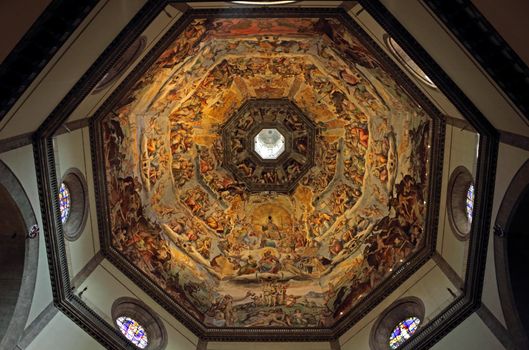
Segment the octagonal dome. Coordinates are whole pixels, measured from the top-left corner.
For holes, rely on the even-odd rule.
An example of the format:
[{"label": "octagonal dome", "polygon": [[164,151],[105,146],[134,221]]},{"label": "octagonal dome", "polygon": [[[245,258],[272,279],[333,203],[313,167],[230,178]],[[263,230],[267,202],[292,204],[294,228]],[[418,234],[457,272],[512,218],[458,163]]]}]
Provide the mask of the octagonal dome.
[{"label": "octagonal dome", "polygon": [[[109,214],[108,243],[112,254],[133,267],[134,276],[151,293],[163,292],[166,307],[197,333],[221,335],[245,337],[245,330],[286,329],[293,334],[330,334],[353,318],[354,310],[362,310],[362,303],[375,302],[385,286],[399,280],[411,259],[425,248],[427,198],[430,190],[428,174],[433,126],[429,116],[404,90],[358,33],[335,18],[292,17],[270,18],[224,18],[220,16],[193,18],[154,52],[142,76],[123,93],[113,112],[98,118],[99,138],[104,156],[105,202]],[[260,156],[255,141],[270,145],[269,152]]]}]

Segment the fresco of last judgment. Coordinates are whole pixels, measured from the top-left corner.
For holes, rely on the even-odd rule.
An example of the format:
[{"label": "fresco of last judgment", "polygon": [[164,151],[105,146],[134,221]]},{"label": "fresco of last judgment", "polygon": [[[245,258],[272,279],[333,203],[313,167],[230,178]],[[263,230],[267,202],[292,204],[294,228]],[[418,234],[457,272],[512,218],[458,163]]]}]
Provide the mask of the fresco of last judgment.
[{"label": "fresco of last judgment", "polygon": [[[297,328],[332,327],[424,244],[425,203],[428,190],[427,169],[430,155],[431,119],[403,90],[362,42],[335,19],[299,18],[196,18],[186,27],[124,97],[114,111],[102,119],[106,182],[113,248],[164,290],[175,302],[207,327],[274,327]],[[287,145],[284,158],[260,161],[254,150],[254,130],[269,129],[276,125]],[[259,100],[287,103],[301,112],[312,131],[296,128],[302,124],[295,115],[277,107],[259,108]],[[248,101],[257,103],[255,108],[239,112]],[[292,180],[286,191],[275,189]]]}]

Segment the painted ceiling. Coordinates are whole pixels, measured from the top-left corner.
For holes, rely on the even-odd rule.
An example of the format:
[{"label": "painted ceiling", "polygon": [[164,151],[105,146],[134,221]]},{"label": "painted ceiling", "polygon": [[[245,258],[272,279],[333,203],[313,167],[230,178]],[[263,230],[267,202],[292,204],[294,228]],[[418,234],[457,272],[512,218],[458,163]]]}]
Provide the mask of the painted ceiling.
[{"label": "painted ceiling", "polygon": [[[101,119],[112,247],[205,327],[252,327],[305,328],[332,327],[425,244],[425,221],[432,126],[429,118],[355,34],[334,18],[200,18],[192,20],[135,84],[114,111]],[[285,139],[285,150],[274,160],[259,159],[254,143],[257,132],[275,127]]]}]

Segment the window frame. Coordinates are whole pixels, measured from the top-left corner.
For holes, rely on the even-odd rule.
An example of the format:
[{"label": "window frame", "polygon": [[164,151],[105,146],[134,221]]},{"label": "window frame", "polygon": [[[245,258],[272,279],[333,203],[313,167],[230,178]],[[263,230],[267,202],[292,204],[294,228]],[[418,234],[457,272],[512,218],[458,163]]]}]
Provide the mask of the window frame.
[{"label": "window frame", "polygon": [[[389,344],[390,336],[395,328],[402,322],[409,318],[414,317],[418,318],[421,321],[414,335],[425,323],[425,306],[420,298],[411,296],[399,299],[393,303],[383,311],[381,313],[373,325],[369,340],[370,350],[386,350],[391,349]],[[399,348],[408,342],[407,341],[398,346]]]},{"label": "window frame", "polygon": [[166,329],[160,317],[148,306],[143,302],[137,299],[128,297],[123,297],[115,300],[111,308],[112,323],[117,332],[128,341],[137,349],[142,349],[125,337],[116,321],[119,317],[127,317],[137,322],[144,330],[147,336],[148,342],[147,346],[142,350],[164,350],[167,345],[168,338]]},{"label": "window frame", "polygon": [[[64,174],[58,187],[58,191],[63,183],[69,191],[70,199],[70,211],[68,216],[64,223],[61,222],[62,214],[60,211],[60,202],[58,207],[59,211],[59,220],[62,224],[63,228],[64,238],[69,241],[75,241],[80,237],[84,230],[89,212],[88,187],[83,173],[78,168],[69,168]],[[59,196],[57,196],[57,200],[59,201]]]},{"label": "window frame", "polygon": [[[449,179],[447,190],[446,210],[450,227],[455,236],[459,240],[464,241],[469,239],[473,220],[469,220],[467,213],[467,198],[468,190],[471,185],[474,186],[474,202],[476,197],[476,188],[473,176],[467,168],[463,166],[457,166],[452,172]],[[473,203],[473,214],[475,211],[475,203]]]}]

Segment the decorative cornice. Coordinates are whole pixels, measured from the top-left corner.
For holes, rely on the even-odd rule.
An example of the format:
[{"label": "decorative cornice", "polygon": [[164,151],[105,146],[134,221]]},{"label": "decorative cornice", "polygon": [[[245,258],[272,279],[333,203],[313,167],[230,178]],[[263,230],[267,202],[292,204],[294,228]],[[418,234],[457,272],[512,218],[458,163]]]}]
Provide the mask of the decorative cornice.
[{"label": "decorative cornice", "polygon": [[[498,130],[499,134],[499,141],[504,144],[506,144],[522,149],[529,151],[529,137],[507,131],[503,130]],[[465,120],[445,115],[446,124],[459,128],[466,131],[473,132],[477,131]]]},{"label": "decorative cornice", "polygon": [[[21,134],[20,135],[0,140],[0,153],[8,152],[8,151],[32,144],[33,142],[33,132]],[[89,125],[89,118],[74,121],[63,124],[61,128],[56,131],[55,135],[59,135],[79,129],[85,127]]]}]

